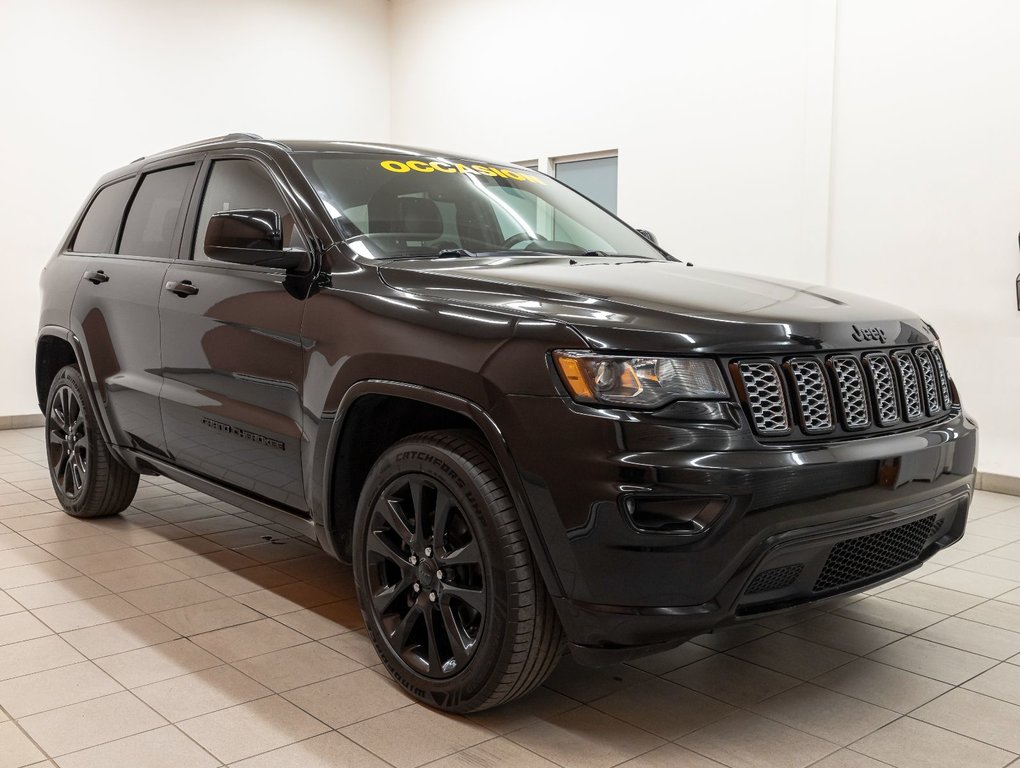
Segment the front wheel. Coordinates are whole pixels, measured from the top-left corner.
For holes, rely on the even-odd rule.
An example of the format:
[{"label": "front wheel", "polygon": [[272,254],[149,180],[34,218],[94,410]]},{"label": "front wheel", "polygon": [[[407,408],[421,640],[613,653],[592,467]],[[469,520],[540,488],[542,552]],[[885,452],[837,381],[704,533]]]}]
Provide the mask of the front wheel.
[{"label": "front wheel", "polygon": [[79,518],[97,518],[116,515],[130,504],[135,494],[140,476],[120,462],[111,452],[99,430],[97,416],[88,398],[85,383],[77,366],[66,366],[57,373],[51,385],[46,407],[45,424],[48,462],[51,480],[58,500],[67,514]]},{"label": "front wheel", "polygon": [[366,481],[355,519],[354,573],[361,610],[377,652],[392,676],[415,698],[446,711],[465,713],[492,707],[526,694],[545,680],[563,652],[563,634],[549,597],[535,565],[514,504],[487,447],[470,432],[425,432],[399,441],[379,458]]}]

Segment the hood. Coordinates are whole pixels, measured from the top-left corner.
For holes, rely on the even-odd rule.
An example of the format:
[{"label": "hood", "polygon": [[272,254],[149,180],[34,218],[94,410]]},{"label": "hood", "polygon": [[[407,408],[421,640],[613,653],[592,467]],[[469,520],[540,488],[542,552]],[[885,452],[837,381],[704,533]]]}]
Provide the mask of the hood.
[{"label": "hood", "polygon": [[699,268],[680,262],[633,260],[570,260],[559,256],[413,260],[392,262],[381,269],[383,279],[394,288],[425,297],[568,323],[596,349],[654,352],[744,353],[778,353],[905,345],[932,341],[935,331],[909,311],[873,299],[828,288],[770,278]]}]

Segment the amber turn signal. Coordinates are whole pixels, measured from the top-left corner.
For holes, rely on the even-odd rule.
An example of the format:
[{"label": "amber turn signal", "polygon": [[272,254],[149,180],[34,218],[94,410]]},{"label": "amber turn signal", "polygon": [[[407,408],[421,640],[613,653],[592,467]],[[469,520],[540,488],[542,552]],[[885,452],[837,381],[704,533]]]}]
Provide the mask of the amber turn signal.
[{"label": "amber turn signal", "polygon": [[574,397],[578,399],[591,401],[595,399],[579,362],[577,358],[556,355],[555,360],[565,383]]}]

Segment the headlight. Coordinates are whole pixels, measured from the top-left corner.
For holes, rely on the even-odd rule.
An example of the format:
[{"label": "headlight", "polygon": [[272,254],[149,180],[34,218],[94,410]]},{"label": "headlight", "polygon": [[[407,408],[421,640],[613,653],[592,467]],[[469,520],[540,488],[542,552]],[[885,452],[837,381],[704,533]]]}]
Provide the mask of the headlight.
[{"label": "headlight", "polygon": [[632,357],[601,355],[584,352],[556,351],[553,356],[563,380],[574,399],[582,402],[641,408],[656,408],[678,399],[692,400],[723,399],[729,396],[727,385],[715,360],[695,358]]}]

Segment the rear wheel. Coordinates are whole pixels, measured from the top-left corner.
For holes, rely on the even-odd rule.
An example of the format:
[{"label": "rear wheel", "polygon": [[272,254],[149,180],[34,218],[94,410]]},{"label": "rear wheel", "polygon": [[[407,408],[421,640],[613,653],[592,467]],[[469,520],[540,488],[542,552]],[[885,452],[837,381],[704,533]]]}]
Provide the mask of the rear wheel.
[{"label": "rear wheel", "polygon": [[354,572],[362,611],[375,647],[392,676],[413,696],[430,705],[452,712],[469,712],[492,707],[525,694],[543,682],[563,653],[562,631],[533,559],[516,510],[488,449],[470,432],[425,432],[398,442],[379,458],[366,481],[355,520]]},{"label": "rear wheel", "polygon": [[51,480],[58,500],[67,513],[77,518],[98,518],[118,514],[132,502],[140,477],[113,456],[99,431],[95,412],[91,406],[81,374],[76,366],[66,366],[58,372],[51,385],[46,408],[46,424],[47,456]]}]

